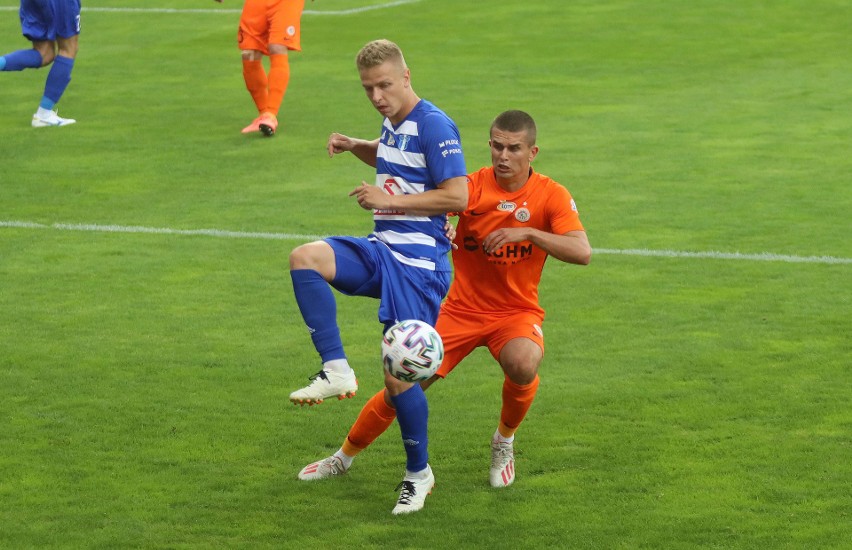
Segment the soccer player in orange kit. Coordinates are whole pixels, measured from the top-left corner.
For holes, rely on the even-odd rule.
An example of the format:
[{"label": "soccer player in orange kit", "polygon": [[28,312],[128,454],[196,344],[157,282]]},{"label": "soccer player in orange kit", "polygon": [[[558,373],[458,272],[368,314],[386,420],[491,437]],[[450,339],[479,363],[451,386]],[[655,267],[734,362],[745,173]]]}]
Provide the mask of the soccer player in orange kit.
[{"label": "soccer player in orange kit", "polygon": [[[300,21],[304,6],[304,0],[245,0],[239,24],[238,43],[242,53],[243,74],[246,86],[256,105],[259,115],[251,123],[243,129],[242,134],[260,132],[269,137],[274,135],[278,126],[277,116],[289,83],[290,71],[288,50],[301,51],[300,40]],[[270,58],[270,67],[268,75],[263,65],[264,54]]]},{"label": "soccer player in orange kit", "polygon": [[[550,256],[567,263],[585,265],[590,262],[591,248],[572,197],[566,188],[551,179],[532,170],[531,163],[537,154],[535,121],[524,111],[507,111],[495,118],[490,130],[492,165],[469,175],[469,202],[466,210],[460,214],[454,244],[454,279],[435,325],[444,342],[445,356],[438,373],[420,385],[425,389],[446,376],[477,347],[486,346],[505,374],[500,421],[491,441],[492,459],[489,476],[492,487],[506,487],[515,480],[513,444],[515,433],[531,406],[539,385],[538,369],[543,357],[544,345],[542,326],[544,311],[538,302],[538,287],[545,261]],[[306,466],[297,476],[303,480],[322,479],[346,473],[356,455],[372,443],[394,421],[395,413],[386,391],[382,389],[367,402],[340,449],[334,455]]]}]

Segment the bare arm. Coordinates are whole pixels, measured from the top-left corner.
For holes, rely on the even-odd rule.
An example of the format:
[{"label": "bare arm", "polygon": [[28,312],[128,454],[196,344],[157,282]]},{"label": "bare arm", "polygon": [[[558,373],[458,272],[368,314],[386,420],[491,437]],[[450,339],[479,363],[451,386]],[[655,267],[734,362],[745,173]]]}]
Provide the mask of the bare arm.
[{"label": "bare arm", "polygon": [[379,142],[378,138],[371,141],[349,137],[338,133],[332,133],[329,138],[327,144],[327,149],[330,159],[335,154],[339,154],[347,151],[351,152],[364,163],[372,167],[376,167],[377,151]]},{"label": "bare arm", "polygon": [[591,257],[591,248],[585,231],[571,231],[562,235],[546,232],[532,228],[501,228],[489,234],[483,241],[483,248],[486,253],[490,254],[498,250],[504,245],[508,243],[527,241],[542,249],[551,256],[563,262],[582,265],[589,265]]},{"label": "bare arm", "polygon": [[402,211],[411,215],[427,216],[462,211],[467,208],[468,194],[467,177],[456,177],[441,182],[436,189],[417,194],[399,195],[389,195],[378,187],[363,182],[348,195],[356,197],[361,207],[365,209],[372,209]]}]

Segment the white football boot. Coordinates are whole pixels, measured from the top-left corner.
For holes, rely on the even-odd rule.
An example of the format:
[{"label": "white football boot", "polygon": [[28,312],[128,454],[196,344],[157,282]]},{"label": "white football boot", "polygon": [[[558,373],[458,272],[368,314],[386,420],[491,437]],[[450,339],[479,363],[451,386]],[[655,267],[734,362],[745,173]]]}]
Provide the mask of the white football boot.
[{"label": "white football boot", "polygon": [[410,513],[421,510],[424,506],[426,497],[431,491],[435,483],[435,479],[431,467],[427,464],[425,477],[420,477],[423,472],[419,472],[416,476],[409,475],[407,471],[403,480],[396,488],[400,493],[397,503],[392,512],[395,515]]},{"label": "white football boot", "polygon": [[63,126],[76,123],[76,119],[65,118],[59,117],[56,111],[51,110],[45,115],[40,116],[38,112],[32,116],[32,127],[38,128],[42,127],[59,126]]},{"label": "white football boot", "polygon": [[492,457],[490,472],[489,476],[491,486],[497,488],[506,487],[512,484],[515,478],[515,467],[513,447],[513,442],[499,442],[492,439],[491,445]]},{"label": "white football boot", "polygon": [[298,479],[309,481],[323,479],[339,475],[345,474],[347,471],[341,459],[333,455],[320,461],[305,466],[298,474]]},{"label": "white football boot", "polygon": [[347,374],[341,374],[328,370],[322,370],[310,377],[311,383],[307,386],[291,393],[289,397],[290,401],[298,405],[312,405],[322,403],[326,398],[335,397],[339,400],[354,397],[358,388],[357,382],[354,371],[350,370]]}]

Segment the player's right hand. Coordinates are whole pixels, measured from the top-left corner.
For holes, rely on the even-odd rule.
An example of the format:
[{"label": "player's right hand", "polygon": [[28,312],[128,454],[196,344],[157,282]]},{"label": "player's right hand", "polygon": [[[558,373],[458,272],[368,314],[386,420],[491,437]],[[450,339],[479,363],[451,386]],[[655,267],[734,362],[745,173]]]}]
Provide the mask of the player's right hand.
[{"label": "player's right hand", "polygon": [[337,133],[332,133],[329,138],[327,144],[327,149],[330,159],[335,154],[351,151],[354,146],[354,140],[347,136]]}]

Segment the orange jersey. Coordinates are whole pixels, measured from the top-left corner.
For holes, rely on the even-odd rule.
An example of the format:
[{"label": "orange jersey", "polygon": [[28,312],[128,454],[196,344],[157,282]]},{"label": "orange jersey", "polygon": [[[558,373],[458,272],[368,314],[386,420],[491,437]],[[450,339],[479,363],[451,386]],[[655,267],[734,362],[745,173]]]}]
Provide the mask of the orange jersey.
[{"label": "orange jersey", "polygon": [[482,250],[482,242],[492,231],[505,227],[532,227],[549,233],[564,234],[571,231],[584,230],[572,197],[566,188],[548,177],[534,172],[521,189],[513,193],[506,192],[496,183],[493,167],[483,168],[469,176],[469,208],[460,214],[455,242],[459,249],[453,251],[454,278],[444,307],[462,310],[490,313],[496,316],[513,311],[531,311],[543,316],[544,312],[538,301],[538,287],[547,253],[528,241],[507,244],[489,256]]},{"label": "orange jersey", "polygon": [[240,20],[238,36],[238,46],[244,50],[257,50],[269,55],[268,44],[274,44],[284,45],[289,50],[301,51],[300,40],[300,21],[304,6],[304,0],[245,0]]}]

